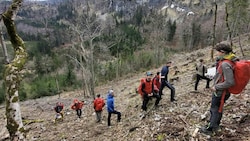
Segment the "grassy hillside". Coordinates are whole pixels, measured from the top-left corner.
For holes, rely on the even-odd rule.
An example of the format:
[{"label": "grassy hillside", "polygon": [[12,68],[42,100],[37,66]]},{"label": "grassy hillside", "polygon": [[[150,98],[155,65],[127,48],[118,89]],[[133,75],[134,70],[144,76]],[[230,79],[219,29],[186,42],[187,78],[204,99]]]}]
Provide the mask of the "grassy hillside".
[{"label": "grassy hillside", "polygon": [[[185,52],[173,54],[171,59],[174,65],[171,70],[169,79],[179,77],[179,80],[173,82],[176,89],[176,93],[177,103],[170,103],[170,91],[165,87],[163,98],[158,109],[152,109],[146,117],[142,121],[140,118],[141,97],[135,93],[135,89],[139,84],[139,79],[145,76],[145,72],[142,73],[132,74],[110,82],[96,88],[96,93],[100,93],[102,97],[106,98],[106,94],[109,89],[113,87],[115,94],[115,108],[122,113],[122,123],[116,123],[116,117],[112,115],[112,124],[111,128],[107,128],[107,113],[105,108],[103,112],[103,120],[101,124],[95,122],[95,116],[92,103],[93,99],[84,97],[81,91],[73,91],[54,96],[31,100],[21,102],[22,115],[25,126],[28,130],[27,139],[44,141],[53,140],[70,140],[75,141],[84,140],[93,141],[91,140],[101,141],[122,140],[126,141],[137,140],[153,140],[157,141],[166,140],[225,140],[227,141],[242,140],[246,141],[250,139],[249,133],[250,115],[249,107],[250,99],[249,95],[250,91],[249,83],[245,90],[241,95],[233,96],[226,103],[224,109],[224,113],[222,121],[222,131],[213,136],[207,136],[199,133],[196,129],[205,124],[209,117],[209,110],[211,98],[211,92],[202,90],[205,88],[205,81],[201,81],[198,89],[198,93],[193,93],[194,87],[194,82],[191,78],[195,72],[194,66],[200,58],[203,58],[208,66],[212,66],[214,62],[210,60],[209,52],[211,47],[205,48],[190,52]],[[62,102],[66,105],[64,110],[65,116],[64,121],[56,124],[54,122],[55,113],[53,107],[58,100]],[[74,98],[78,98],[85,101],[83,112],[83,118],[77,119],[76,113],[69,108]],[[239,58],[245,58],[250,59],[249,47],[250,45],[249,40],[245,40],[243,47],[246,57],[241,56],[239,48],[235,48],[234,50]],[[5,125],[4,104],[0,108],[1,113],[0,120],[1,125]],[[5,127],[0,133],[1,140],[7,140],[8,133]],[[155,73],[161,69],[161,65],[155,69],[149,70]],[[180,72],[176,75],[174,75],[173,68],[177,68]]]}]

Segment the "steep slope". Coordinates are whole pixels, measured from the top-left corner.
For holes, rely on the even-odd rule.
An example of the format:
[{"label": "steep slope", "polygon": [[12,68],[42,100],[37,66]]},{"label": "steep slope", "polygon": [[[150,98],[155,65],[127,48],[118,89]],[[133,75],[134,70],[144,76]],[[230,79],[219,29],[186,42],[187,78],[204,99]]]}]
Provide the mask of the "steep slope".
[{"label": "steep slope", "polygon": [[[170,103],[170,91],[165,87],[164,94],[159,108],[151,110],[145,118],[141,120],[140,115],[141,100],[139,95],[135,93],[135,89],[139,84],[140,78],[144,77],[144,73],[134,75],[121,78],[119,81],[114,81],[100,87],[96,88],[96,92],[101,94],[103,98],[106,97],[106,93],[110,88],[114,89],[116,95],[115,100],[116,109],[122,113],[122,123],[116,123],[116,116],[112,114],[111,128],[107,128],[107,113],[105,108],[103,114],[103,122],[100,124],[95,123],[95,114],[92,105],[92,99],[88,98],[84,98],[81,91],[70,92],[61,94],[60,96],[46,97],[38,99],[21,102],[22,115],[24,120],[25,126],[28,129],[27,140],[51,141],[69,141],[94,140],[99,141],[103,140],[107,141],[116,140],[128,141],[135,140],[133,141],[164,140],[243,140],[250,140],[249,130],[250,116],[250,99],[249,95],[250,91],[250,83],[247,88],[240,96],[232,96],[225,105],[224,113],[222,121],[222,132],[215,136],[206,136],[196,132],[197,127],[204,125],[209,117],[209,110],[211,97],[211,93],[202,89],[205,87],[205,81],[201,81],[199,87],[199,93],[193,93],[194,85],[192,78],[194,72],[194,65],[199,58],[204,58],[209,66],[212,66],[213,61],[209,61],[210,48],[205,48],[191,53],[175,54],[171,57],[174,64],[170,78],[175,78],[179,77],[179,80],[173,82],[176,89],[176,93],[177,103]],[[54,123],[55,112],[53,111],[53,107],[58,100],[65,104],[65,117],[63,122]],[[74,98],[78,98],[85,101],[83,112],[83,118],[77,119],[76,113],[69,108]],[[0,106],[0,123],[1,127],[0,136],[0,140],[5,140],[8,136],[8,132],[4,126],[6,125],[4,113],[4,106]],[[250,59],[249,45],[245,44],[244,49],[247,59]],[[173,68],[177,68],[179,72],[177,75],[174,75]],[[162,68],[150,70],[155,73]],[[241,58],[240,53],[236,54]]]}]

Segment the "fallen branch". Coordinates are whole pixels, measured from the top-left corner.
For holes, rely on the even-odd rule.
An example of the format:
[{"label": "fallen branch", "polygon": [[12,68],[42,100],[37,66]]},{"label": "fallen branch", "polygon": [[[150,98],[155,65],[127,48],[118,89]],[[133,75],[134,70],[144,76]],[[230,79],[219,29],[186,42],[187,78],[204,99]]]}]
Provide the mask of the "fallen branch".
[{"label": "fallen branch", "polygon": [[45,121],[43,120],[38,120],[40,119],[36,120],[23,120],[23,124],[25,125],[29,125],[33,123],[40,123]]}]

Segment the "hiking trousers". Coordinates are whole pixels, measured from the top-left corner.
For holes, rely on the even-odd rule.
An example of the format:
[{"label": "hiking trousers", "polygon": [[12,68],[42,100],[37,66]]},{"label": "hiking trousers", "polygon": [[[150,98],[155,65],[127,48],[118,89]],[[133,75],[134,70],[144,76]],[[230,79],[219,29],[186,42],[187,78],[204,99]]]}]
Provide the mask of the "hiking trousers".
[{"label": "hiking trousers", "polygon": [[152,97],[156,98],[155,105],[156,107],[158,105],[160,100],[161,100],[160,96],[158,94],[154,93],[153,94],[150,98],[150,96],[147,96],[149,95],[144,93],[143,96],[142,110],[146,111],[147,109],[147,105],[150,99]]},{"label": "hiking trousers", "polygon": [[211,79],[208,78],[204,76],[202,76],[198,74],[196,74],[196,79],[195,86],[195,90],[197,90],[198,86],[200,80],[205,79],[207,81],[206,84],[206,88],[209,88],[209,84],[211,80]]},{"label": "hiking trousers", "polygon": [[[219,127],[222,117],[223,112],[222,114],[222,111],[220,114],[219,109],[221,101],[222,96],[221,98],[221,96],[217,96],[214,94],[212,94],[212,99],[210,111],[210,119],[209,128],[215,129]],[[230,94],[228,94],[225,96],[224,103],[230,96]]]},{"label": "hiking trousers", "polygon": [[82,114],[82,110],[80,109],[76,109],[77,116],[80,118]]},{"label": "hiking trousers", "polygon": [[161,86],[159,91],[160,99],[162,95],[162,92],[165,86],[167,86],[171,91],[171,99],[169,100],[174,101],[175,99],[174,100],[175,94],[175,89],[167,80],[163,79],[161,79]]},{"label": "hiking trousers", "polygon": [[97,122],[100,122],[101,120],[102,111],[95,111],[96,113],[96,118]]},{"label": "hiking trousers", "polygon": [[120,122],[121,118],[121,113],[118,111],[114,110],[113,112],[108,112],[108,126],[111,126],[111,114],[117,114],[117,122]]}]

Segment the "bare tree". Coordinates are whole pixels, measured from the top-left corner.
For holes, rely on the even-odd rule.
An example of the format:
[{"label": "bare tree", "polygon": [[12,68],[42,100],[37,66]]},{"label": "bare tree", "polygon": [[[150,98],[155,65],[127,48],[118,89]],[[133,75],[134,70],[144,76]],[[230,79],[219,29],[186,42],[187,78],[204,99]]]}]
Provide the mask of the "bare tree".
[{"label": "bare tree", "polygon": [[244,53],[241,44],[240,35],[247,32],[246,30],[249,22],[249,14],[248,10],[249,6],[249,1],[247,0],[242,0],[232,1],[234,0],[227,2],[227,12],[229,16],[228,17],[228,23],[230,26],[230,33],[232,37],[238,36],[238,38],[239,46],[241,50],[242,56],[244,56]]},{"label": "bare tree", "polygon": [[214,51],[213,48],[214,50],[216,35],[215,37],[216,33],[216,29],[217,15],[217,8],[218,8],[216,0],[214,0],[215,10],[214,14],[214,18],[213,33],[213,42],[211,50],[211,60],[215,59],[214,58]]},{"label": "bare tree", "polygon": [[22,78],[21,72],[22,72],[27,59],[27,54],[23,40],[19,37],[16,31],[14,21],[19,8],[24,0],[13,0],[11,6],[2,14],[2,18],[5,25],[7,29],[8,34],[10,38],[11,43],[15,53],[14,57],[9,64],[5,66],[4,79],[5,84],[6,88],[6,114],[5,112],[7,119],[7,128],[9,132],[11,141],[22,141],[26,140],[25,137],[25,132],[24,127],[22,122],[20,106],[19,101],[19,88]]},{"label": "bare tree", "polygon": [[228,31],[228,39],[226,40],[230,40],[231,48],[233,46],[232,37],[232,32],[230,28],[228,18],[229,18],[228,7],[228,3],[225,4],[226,20],[225,18],[226,22],[226,24]]},{"label": "bare tree", "polygon": [[95,77],[95,66],[94,68],[95,62],[94,54],[95,50],[95,45],[94,40],[100,36],[103,30],[103,26],[100,22],[99,20],[93,12],[91,12],[91,8],[88,2],[87,2],[86,6],[86,10],[82,13],[78,13],[78,18],[77,18],[75,23],[71,24],[70,23],[70,28],[73,32],[74,36],[79,40],[74,41],[74,45],[72,46],[72,50],[74,51],[77,56],[71,56],[70,58],[74,59],[80,67],[82,72],[82,78],[84,82],[83,89],[84,89],[84,93],[90,94],[93,98],[95,98],[95,94],[94,90],[96,78]]}]

